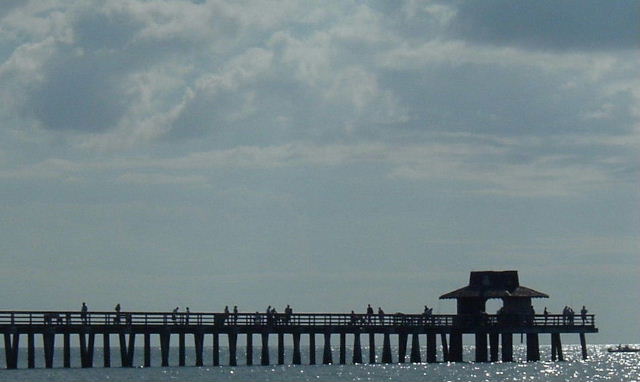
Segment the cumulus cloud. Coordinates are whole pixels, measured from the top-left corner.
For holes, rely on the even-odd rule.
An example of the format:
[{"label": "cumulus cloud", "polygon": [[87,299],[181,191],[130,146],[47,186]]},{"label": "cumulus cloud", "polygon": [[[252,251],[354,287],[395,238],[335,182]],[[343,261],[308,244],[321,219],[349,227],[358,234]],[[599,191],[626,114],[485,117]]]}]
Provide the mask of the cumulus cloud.
[{"label": "cumulus cloud", "polygon": [[[274,167],[307,164],[343,163],[354,152],[389,163],[393,177],[419,179],[450,173],[478,182],[492,175],[490,168],[501,161],[507,165],[496,167],[494,188],[505,190],[540,172],[539,179],[571,178],[572,172],[584,174],[575,184],[601,183],[603,171],[613,170],[602,163],[617,163],[620,174],[631,170],[640,114],[636,61],[629,22],[635,2],[620,2],[613,5],[538,2],[531,4],[459,2],[323,3],[248,1],[162,1],[64,2],[53,1],[8,3],[2,7],[1,115],[5,121],[6,152],[36,137],[55,142],[59,150],[54,156],[42,153],[44,168],[50,168],[49,159],[71,157],[97,149],[106,155],[105,163],[119,163],[114,158],[120,150],[145,150],[156,144],[185,154],[173,164],[202,160],[215,167]],[[434,152],[437,147],[463,147],[467,154],[430,156],[407,156],[412,151]],[[611,142],[626,142],[622,151],[612,156]],[[578,146],[567,141],[567,137],[591,144]],[[517,151],[504,142],[510,139],[519,142]],[[559,186],[559,195],[578,186]],[[25,162],[34,174],[47,173]],[[501,152],[477,154],[490,147]],[[543,144],[521,144],[537,140]]]}]

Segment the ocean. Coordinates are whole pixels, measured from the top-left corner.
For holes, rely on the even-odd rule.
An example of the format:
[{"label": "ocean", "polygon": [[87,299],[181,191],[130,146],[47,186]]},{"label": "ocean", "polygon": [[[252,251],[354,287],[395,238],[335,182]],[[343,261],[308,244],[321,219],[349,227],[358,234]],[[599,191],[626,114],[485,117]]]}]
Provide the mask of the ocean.
[{"label": "ocean", "polygon": [[[640,353],[607,353],[606,348],[613,345],[588,345],[589,360],[581,360],[579,345],[563,345],[565,362],[550,362],[550,345],[541,345],[541,362],[525,362],[525,346],[514,344],[514,363],[480,363],[466,362],[460,363],[410,364],[314,365],[229,366],[179,367],[144,367],[119,368],[119,354],[112,349],[112,368],[102,368],[102,354],[98,346],[94,356],[94,369],[81,369],[78,349],[72,349],[72,369],[62,368],[62,348],[55,349],[54,369],[44,369],[42,349],[36,349],[36,369],[26,369],[26,349],[20,349],[19,370],[0,370],[0,381],[241,381],[458,381],[465,382],[488,381],[617,381],[640,381]],[[193,365],[195,361],[193,348],[186,348],[186,365]],[[160,365],[160,351],[155,347],[152,352],[152,365]],[[473,359],[473,346],[464,348],[464,359]],[[142,349],[136,348],[136,357],[134,365],[142,365]],[[242,365],[245,361],[244,348],[238,347],[238,363]],[[171,348],[170,364],[176,365],[178,349]],[[228,362],[226,349],[221,349],[220,362]],[[209,353],[205,352],[205,364],[211,363],[211,353],[209,348]],[[254,363],[259,361],[259,349],[254,349]],[[291,357],[291,349],[287,348],[285,354],[287,362]],[[338,359],[337,347],[334,347],[333,361]],[[308,362],[308,354],[303,353],[303,363]],[[271,362],[276,352],[275,347],[271,353]],[[323,360],[320,351],[316,360]],[[363,347],[363,355],[368,355],[367,349]],[[4,368],[4,353],[0,365]],[[348,348],[347,359],[351,356]]]}]

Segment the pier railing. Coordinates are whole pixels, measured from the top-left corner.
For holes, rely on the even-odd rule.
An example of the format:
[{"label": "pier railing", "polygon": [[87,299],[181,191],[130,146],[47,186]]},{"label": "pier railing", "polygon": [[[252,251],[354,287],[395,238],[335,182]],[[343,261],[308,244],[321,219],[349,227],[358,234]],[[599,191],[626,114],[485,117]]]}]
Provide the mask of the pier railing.
[{"label": "pier railing", "polygon": [[114,326],[131,325],[154,326],[183,325],[242,326],[267,326],[271,327],[286,326],[311,327],[331,326],[360,327],[398,327],[464,328],[473,327],[596,327],[594,314],[569,316],[558,314],[537,314],[533,315],[517,314],[485,315],[460,315],[438,314],[433,315],[396,313],[379,315],[332,313],[295,313],[291,314],[241,313],[165,312],[91,312],[83,313],[76,311],[0,311],[0,326],[27,325],[42,325],[46,326],[67,325],[97,325]]}]

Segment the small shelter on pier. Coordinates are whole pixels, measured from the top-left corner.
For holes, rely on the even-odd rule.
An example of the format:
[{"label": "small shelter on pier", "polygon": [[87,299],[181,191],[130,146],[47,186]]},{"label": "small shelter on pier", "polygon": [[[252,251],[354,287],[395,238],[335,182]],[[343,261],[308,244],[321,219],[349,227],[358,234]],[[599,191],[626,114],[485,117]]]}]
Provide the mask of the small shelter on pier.
[{"label": "small shelter on pier", "polygon": [[518,272],[514,270],[506,271],[472,271],[470,274],[469,285],[440,296],[440,299],[457,299],[457,314],[484,314],[486,307],[486,300],[495,298],[503,300],[502,312],[506,314],[512,314],[531,313],[532,305],[531,298],[549,298],[547,294],[519,285]]}]

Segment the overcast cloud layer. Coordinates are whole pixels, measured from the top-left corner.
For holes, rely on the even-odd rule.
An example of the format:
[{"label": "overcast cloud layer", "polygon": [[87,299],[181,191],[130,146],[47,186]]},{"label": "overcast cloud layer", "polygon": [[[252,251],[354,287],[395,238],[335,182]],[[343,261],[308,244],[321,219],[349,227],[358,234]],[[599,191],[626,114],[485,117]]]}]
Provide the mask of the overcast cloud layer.
[{"label": "overcast cloud layer", "polygon": [[639,1],[564,1],[192,1],[35,1],[0,2],[0,247],[5,308],[73,308],[84,299],[91,307],[109,309],[117,302],[135,309],[162,309],[190,305],[193,310],[218,310],[227,303],[251,310],[290,303],[299,310],[347,311],[371,304],[386,306],[388,311],[412,311],[428,303],[444,313],[455,308],[435,298],[466,283],[470,269],[520,269],[523,284],[551,294],[552,300],[541,302],[558,311],[564,304],[586,305],[601,318],[601,343],[640,333],[638,293],[618,293],[638,289],[638,154],[640,147]]}]

